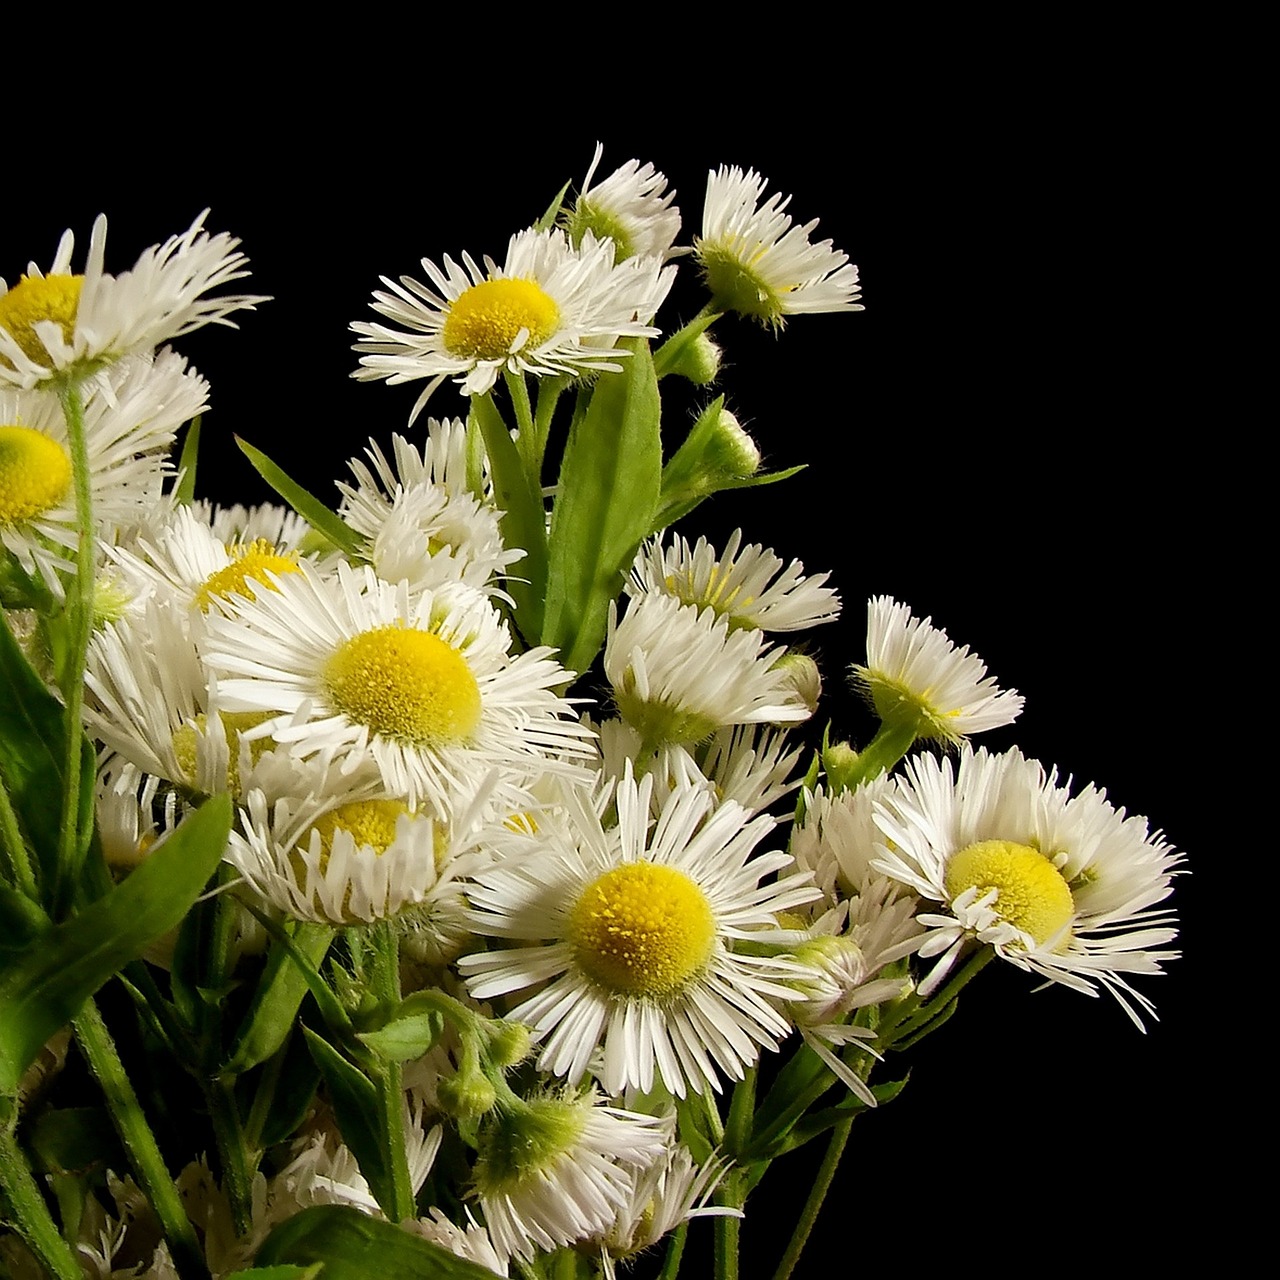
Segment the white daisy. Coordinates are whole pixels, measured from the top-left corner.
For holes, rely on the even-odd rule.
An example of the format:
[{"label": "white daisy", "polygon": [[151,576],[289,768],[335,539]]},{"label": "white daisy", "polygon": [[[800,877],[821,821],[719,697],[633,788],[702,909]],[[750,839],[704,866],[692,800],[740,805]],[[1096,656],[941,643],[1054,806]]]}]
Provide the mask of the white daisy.
[{"label": "white daisy", "polygon": [[908,608],[888,597],[877,597],[868,602],[867,664],[852,666],[852,674],[883,721],[917,720],[917,734],[957,745],[969,735],[1010,724],[1020,714],[1025,700],[1014,690],[1001,691],[980,658],[966,647],[958,649],[944,631],[932,625],[930,617],[920,621]]},{"label": "white daisy", "polygon": [[626,336],[653,337],[659,332],[649,323],[669,289],[674,268],[664,269],[656,258],[636,258],[616,265],[614,243],[587,235],[576,250],[559,230],[527,230],[512,237],[503,267],[485,257],[483,268],[465,253],[461,267],[447,256],[442,269],[427,259],[421,260],[430,285],[403,276],[398,284],[383,277],[389,292],[375,292],[373,309],[400,328],[358,321],[350,327],[362,337],[354,349],[361,354],[355,377],[366,380],[384,378],[393,384],[422,379],[431,380],[415,409],[415,415],[441,381],[452,375],[467,395],[488,393],[502,372],[579,377],[622,368],[617,360],[628,353],[616,343]]},{"label": "white daisy", "polygon": [[767,814],[751,818],[733,801],[717,806],[704,787],[682,787],[673,792],[654,824],[649,823],[652,781],[623,777],[615,791],[617,825],[605,829],[598,810],[609,797],[606,788],[591,808],[577,796],[567,798],[572,820],[566,839],[556,826],[538,833],[510,831],[496,839],[502,849],[493,866],[478,873],[471,894],[475,930],[522,945],[465,956],[458,962],[474,998],[488,999],[534,989],[508,1016],[531,1026],[544,1041],[539,1066],[574,1083],[584,1077],[598,1044],[604,1044],[600,1078],[611,1097],[631,1087],[648,1093],[657,1079],[676,1096],[719,1088],[722,1074],[738,1080],[764,1045],[772,1049],[791,1030],[777,1003],[796,994],[782,984],[798,966],[735,947],[739,941],[766,941],[777,932],[777,915],[816,896],[807,876],[794,874],[790,856],[779,851],[750,856],[775,823]]},{"label": "white daisy", "polygon": [[223,544],[249,544],[261,539],[283,552],[300,550],[312,529],[305,519],[288,507],[276,503],[220,505],[197,499],[190,506]]},{"label": "white daisy", "polygon": [[167,341],[209,323],[232,324],[227,315],[268,299],[250,295],[209,295],[212,290],[246,275],[244,255],[235,251],[239,241],[225,234],[210,236],[203,229],[206,209],[185,233],[144,251],[132,270],[115,277],[103,271],[107,219],[100,215],[94,224],[83,275],[70,274],[74,236],[66,231],[47,274],[33,264],[11,289],[0,278],[0,383],[28,387],[64,376],[80,376],[131,353],[148,352]]},{"label": "white daisy", "polygon": [[809,237],[818,220],[796,227],[784,211],[791,199],[774,194],[761,206],[766,180],[754,171],[725,166],[709,174],[701,235],[693,245],[716,308],[735,311],[779,328],[790,314],[838,311],[860,311],[857,267],[849,264],[847,255],[834,249],[830,240],[812,243]]},{"label": "white daisy", "polygon": [[1158,974],[1162,962],[1179,954],[1162,948],[1176,937],[1171,912],[1153,908],[1170,894],[1172,877],[1183,860],[1142,817],[1127,817],[1091,785],[1074,796],[1036,761],[1026,759],[1015,749],[998,756],[964,748],[957,764],[925,755],[909,762],[900,786],[877,810],[877,822],[888,844],[875,865],[944,909],[918,918],[932,931],[919,953],[923,956],[943,955],[920,990],[926,996],[936,988],[965,949],[975,943],[990,945],[1001,958],[1044,978],[1092,995],[1100,987],[1111,991],[1139,1027],[1139,1011],[1154,1012],[1150,999],[1132,989],[1123,974]]},{"label": "white daisy", "polygon": [[499,1253],[486,1229],[475,1221],[470,1211],[466,1209],[466,1225],[461,1227],[448,1218],[438,1206],[432,1206],[426,1219],[408,1220],[401,1224],[403,1229],[447,1249],[456,1256],[486,1268],[504,1279],[510,1276],[508,1257]]},{"label": "white daisy", "polygon": [[632,599],[622,622],[618,622],[616,602],[611,602],[603,665],[623,717],[639,731],[648,749],[664,744],[698,742],[724,726],[752,723],[796,723],[809,718],[810,710],[800,702],[786,674],[773,665],[783,652],[780,646],[765,647],[762,631],[731,629],[729,619],[709,608],[699,610],[670,596],[645,594]]},{"label": "white daisy", "polygon": [[588,755],[587,731],[573,718],[571,704],[554,692],[571,678],[543,646],[511,657],[509,632],[486,597],[460,584],[410,597],[407,584],[385,584],[367,567],[356,571],[341,563],[334,578],[307,571],[275,578],[279,590],[229,598],[232,617],[208,615],[207,661],[218,674],[225,707],[278,715],[267,730],[299,756],[342,756],[347,772],[373,758],[389,791],[416,808],[425,802],[444,816],[463,808],[493,773],[493,802],[508,813],[527,803],[527,788],[545,772],[581,773],[574,760]]},{"label": "white daisy", "polygon": [[393,461],[372,440],[367,451],[372,469],[356,458],[349,463],[357,484],[337,483],[343,497],[340,513],[347,524],[369,540],[368,557],[379,576],[389,582],[408,580],[411,589],[436,588],[457,580],[484,591],[526,553],[520,548],[507,549],[500,532],[501,512],[472,493],[466,483],[466,425],[461,420],[428,420],[428,438],[421,453],[400,435],[393,436]]},{"label": "white daisy", "polygon": [[803,630],[838,618],[841,604],[835,591],[823,585],[830,575],[805,576],[800,560],[787,565],[772,551],[758,544],[741,547],[742,530],[735,530],[721,555],[703,537],[692,547],[678,534],[666,548],[658,538],[642,548],[631,571],[628,594],[655,593],[673,596],[683,603],[711,609],[729,618],[731,627],[780,632]]},{"label": "white daisy", "polygon": [[[166,350],[154,359],[142,356],[117,364],[84,387],[83,415],[94,521],[103,539],[146,518],[160,502],[164,479],[173,473],[167,454],[179,428],[205,407],[208,385],[175,354]],[[67,428],[59,400],[44,393],[6,388],[0,378],[0,541],[29,574],[36,574],[60,599],[62,592],[59,574],[72,572],[79,533]]]},{"label": "white daisy", "polygon": [[576,244],[589,232],[599,241],[607,237],[615,243],[618,262],[636,256],[656,257],[664,261],[683,251],[672,248],[681,224],[679,209],[672,207],[676,192],[666,192],[667,178],[651,164],[632,159],[592,187],[592,182],[603,154],[603,144],[597,143],[592,161],[572,210],[565,219],[569,238]]},{"label": "white daisy", "polygon": [[667,1145],[666,1120],[599,1104],[593,1092],[579,1098],[548,1095],[496,1108],[481,1131],[473,1190],[478,1197],[493,1244],[500,1254],[531,1260],[537,1250],[549,1251],[601,1233],[613,1221],[629,1190],[630,1171],[659,1159]]}]

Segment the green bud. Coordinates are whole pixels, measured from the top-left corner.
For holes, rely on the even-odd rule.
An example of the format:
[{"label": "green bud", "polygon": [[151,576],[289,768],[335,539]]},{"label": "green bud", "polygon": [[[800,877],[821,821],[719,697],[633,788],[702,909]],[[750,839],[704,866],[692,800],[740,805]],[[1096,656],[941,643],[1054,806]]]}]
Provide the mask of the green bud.
[{"label": "green bud", "polygon": [[837,795],[849,788],[850,782],[858,767],[859,754],[846,740],[823,746],[822,763],[830,794]]},{"label": "green bud", "polygon": [[816,711],[821,697],[822,681],[817,664],[810,656],[797,652],[789,652],[773,664],[773,669],[781,672],[785,675],[788,686],[812,715]]},{"label": "green bud", "polygon": [[465,1075],[461,1073],[451,1078],[440,1081],[437,1087],[437,1098],[443,1110],[462,1120],[474,1120],[487,1113],[493,1108],[496,1100],[496,1091],[493,1085],[482,1073],[474,1072]]}]

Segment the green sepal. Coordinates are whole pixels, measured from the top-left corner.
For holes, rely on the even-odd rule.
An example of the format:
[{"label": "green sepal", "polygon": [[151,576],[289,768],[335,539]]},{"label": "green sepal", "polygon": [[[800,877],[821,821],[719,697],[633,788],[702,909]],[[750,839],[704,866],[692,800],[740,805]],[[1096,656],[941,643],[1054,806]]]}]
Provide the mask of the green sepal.
[{"label": "green sepal", "polygon": [[493,487],[493,503],[502,512],[501,529],[505,545],[523,548],[527,554],[519,563],[516,576],[508,581],[507,588],[515,602],[515,623],[525,640],[536,638],[542,630],[543,604],[547,581],[547,542],[545,509],[540,487],[530,480],[516,445],[491,396],[472,396],[470,420],[478,426],[483,438]]},{"label": "green sepal", "polygon": [[308,977],[294,957],[304,958],[316,976],[336,933],[331,927],[311,922],[299,922],[291,928],[292,951],[277,941],[273,942],[251,1003],[231,1048],[224,1070],[227,1074],[240,1074],[267,1060],[283,1045],[293,1026],[298,1009],[308,990]]},{"label": "green sepal", "polygon": [[563,206],[563,200],[572,182],[571,178],[562,187],[542,215],[534,225],[534,229],[540,232],[544,232],[554,227]]},{"label": "green sepal", "polygon": [[717,312],[702,313],[684,326],[665,341],[654,354],[655,375],[660,379],[671,373],[680,362],[686,351],[721,315]]},{"label": "green sepal", "polygon": [[77,828],[82,834],[73,852],[74,866],[59,866],[61,816],[64,796],[65,726],[64,708],[28,662],[4,618],[0,614],[0,775],[22,830],[38,862],[43,905],[51,911],[69,895],[70,885],[78,875],[91,841],[95,758],[91,744],[82,736]]},{"label": "green sepal", "polygon": [[392,1161],[397,1157],[388,1148],[389,1136],[383,1116],[382,1100],[377,1086],[368,1076],[319,1035],[303,1026],[307,1044],[327,1086],[342,1139],[355,1156],[376,1200],[388,1213],[395,1202],[395,1185]]},{"label": "green sepal", "polygon": [[0,1093],[12,1092],[43,1044],[60,1028],[68,1023],[97,989],[149,944],[176,926],[205,887],[224,854],[232,820],[231,800],[226,795],[213,797],[182,822],[124,882],[74,916],[50,929],[0,967]]},{"label": "green sepal", "polygon": [[412,994],[403,1000],[379,1027],[358,1033],[357,1038],[379,1057],[392,1061],[400,1062],[420,1057],[431,1049],[442,1033],[445,1021],[435,1005],[433,992]]},{"label": "green sepal", "polygon": [[181,505],[189,505],[194,499],[195,483],[201,424],[201,418],[198,414],[190,423],[187,429],[178,463],[179,479],[173,490],[172,497],[175,503]]},{"label": "green sepal", "polygon": [[278,1225],[259,1250],[255,1262],[265,1265],[291,1263],[301,1265],[324,1263],[323,1280],[368,1280],[369,1276],[380,1275],[401,1280],[494,1280],[493,1272],[386,1221],[371,1217],[350,1206],[324,1205],[307,1208]]},{"label": "green sepal", "polygon": [[642,540],[652,529],[661,483],[660,401],[652,357],[644,339],[627,339],[621,344],[632,352],[619,373],[603,374],[592,387],[585,413],[571,428],[560,470],[549,539],[547,593],[541,641],[559,650],[561,663],[572,672],[585,673],[604,642],[609,606],[619,591]]},{"label": "green sepal", "polygon": [[236,443],[262,477],[289,505],[299,515],[338,549],[354,560],[363,561],[368,559],[368,542],[365,537],[349,527],[340,517],[289,476],[263,453],[236,435]]}]

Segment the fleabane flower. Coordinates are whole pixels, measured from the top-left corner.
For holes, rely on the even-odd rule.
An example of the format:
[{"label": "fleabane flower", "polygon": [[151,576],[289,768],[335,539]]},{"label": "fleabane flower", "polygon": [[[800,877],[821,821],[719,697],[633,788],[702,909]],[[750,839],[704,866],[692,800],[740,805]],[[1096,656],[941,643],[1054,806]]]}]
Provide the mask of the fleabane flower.
[{"label": "fleabane flower", "polygon": [[885,840],[875,866],[942,908],[917,917],[930,931],[919,951],[922,957],[941,956],[919,989],[930,995],[967,948],[988,944],[998,956],[1041,977],[1091,995],[1108,989],[1140,1028],[1140,1012],[1154,1012],[1149,998],[1131,988],[1125,975],[1159,973],[1162,962],[1179,954],[1163,948],[1176,937],[1171,913],[1156,906],[1171,893],[1172,878],[1183,859],[1139,816],[1128,817],[1092,785],[1076,794],[1015,749],[997,756],[965,747],[956,762],[924,755],[908,761],[898,789],[877,809],[876,820]]},{"label": "fleabane flower", "polygon": [[586,1075],[598,1044],[604,1047],[597,1074],[610,1097],[632,1087],[648,1093],[657,1081],[676,1096],[720,1088],[721,1075],[739,1080],[762,1046],[774,1048],[792,1026],[778,1005],[796,994],[783,983],[801,970],[792,962],[738,947],[741,942],[768,942],[778,931],[777,915],[817,896],[807,876],[794,873],[789,855],[776,851],[751,855],[775,824],[768,814],[751,818],[733,801],[717,806],[705,786],[683,786],[672,792],[654,822],[650,820],[652,781],[625,776],[613,794],[618,821],[606,827],[601,818],[607,787],[592,806],[575,794],[567,797],[568,821],[543,832],[512,830],[494,836],[495,862],[477,873],[470,894],[474,930],[504,940],[512,946],[464,956],[458,962],[474,998],[484,1000],[531,991],[507,1016],[531,1026],[542,1042],[539,1066],[574,1083]]},{"label": "fleabane flower", "polygon": [[482,266],[465,253],[461,266],[446,256],[442,268],[423,258],[429,285],[406,276],[397,283],[383,277],[388,292],[375,292],[373,309],[392,323],[356,322],[351,327],[360,337],[354,348],[360,355],[357,379],[385,379],[393,384],[424,379],[430,380],[414,411],[415,416],[441,381],[452,376],[466,395],[488,393],[502,372],[576,378],[621,369],[620,359],[630,353],[617,344],[625,337],[656,337],[651,321],[669,289],[674,270],[647,256],[617,263],[614,242],[585,235],[579,247],[572,247],[562,231],[529,229],[512,236],[503,266],[485,256]]},{"label": "fleabane flower", "polygon": [[101,214],[94,224],[83,274],[71,274],[74,234],[65,231],[47,274],[33,263],[12,288],[0,278],[0,383],[29,388],[56,379],[86,375],[128,354],[149,352],[163,343],[209,323],[235,324],[227,318],[235,310],[250,309],[267,298],[251,295],[215,294],[211,291],[247,275],[245,255],[237,251],[239,241],[225,234],[210,236],[203,228],[205,209],[186,232],[144,251],[132,269],[114,277],[103,270],[107,220]]},{"label": "fleabane flower", "polygon": [[852,666],[852,675],[884,722],[914,719],[917,723],[917,735],[957,745],[970,735],[1010,724],[1020,714],[1025,700],[1014,690],[1000,690],[981,659],[966,646],[958,649],[945,632],[933,625],[931,618],[918,619],[909,608],[888,597],[877,597],[868,602],[867,663]]},{"label": "fleabane flower", "polygon": [[633,1169],[647,1167],[662,1156],[667,1146],[667,1120],[603,1105],[593,1091],[580,1096],[548,1094],[496,1108],[480,1131],[479,1154],[473,1177],[473,1193],[479,1200],[493,1245],[500,1255],[532,1260],[537,1250],[550,1251],[604,1232],[627,1201]]},{"label": "fleabane flower", "polygon": [[701,236],[695,239],[694,249],[716,309],[735,311],[778,329],[790,314],[860,310],[857,266],[849,264],[847,255],[835,249],[829,239],[814,244],[809,238],[818,220],[795,226],[784,211],[792,198],[774,194],[761,204],[767,181],[753,170],[724,166],[708,175]]},{"label": "fleabane flower", "polygon": [[681,223],[679,209],[672,207],[676,192],[666,190],[667,178],[651,164],[632,159],[593,186],[592,181],[602,158],[603,146],[598,142],[592,161],[573,207],[564,220],[571,243],[579,244],[588,232],[599,241],[607,237],[614,242],[617,262],[638,256],[650,256],[665,260],[682,251],[673,248]]},{"label": "fleabane flower", "polygon": [[469,490],[466,475],[466,427],[464,421],[427,419],[427,439],[421,452],[401,436],[393,436],[391,459],[372,440],[367,450],[369,465],[355,458],[348,463],[356,483],[337,482],[343,496],[340,513],[347,524],[368,539],[368,557],[379,577],[391,582],[407,579],[412,590],[458,582],[492,592],[494,581],[525,556],[522,548],[507,548],[500,533],[501,512]]},{"label": "fleabane flower", "polygon": [[765,646],[760,630],[731,630],[728,618],[709,608],[699,609],[670,596],[643,594],[630,600],[623,620],[618,621],[616,603],[611,603],[603,665],[623,718],[639,731],[646,747],[697,742],[730,725],[754,723],[799,723],[812,714],[799,698],[786,673],[774,665],[784,652],[780,646]]},{"label": "fleabane flower", "polygon": [[627,588],[630,595],[663,594],[727,617],[731,628],[755,628],[769,632],[797,631],[837,619],[841,604],[835,591],[825,585],[829,574],[806,576],[800,560],[786,565],[773,551],[758,544],[742,547],[742,530],[734,530],[721,554],[703,537],[692,546],[678,534],[668,546],[656,539],[642,548],[635,561]]},{"label": "fleabane flower", "polygon": [[[161,499],[163,483],[172,470],[167,454],[179,428],[205,407],[208,384],[173,352],[165,351],[155,358],[137,356],[114,366],[84,390],[83,414],[92,509],[99,536],[106,539],[148,517]],[[0,541],[29,574],[37,575],[58,598],[62,593],[60,574],[72,573],[79,534],[68,432],[59,400],[44,393],[6,387],[0,377]]]},{"label": "fleabane flower", "polygon": [[494,803],[515,812],[527,801],[528,789],[544,772],[582,773],[576,762],[587,754],[586,732],[573,716],[571,704],[554,692],[571,678],[543,646],[512,657],[510,633],[485,595],[459,584],[411,595],[406,583],[385,584],[367,567],[357,570],[340,563],[333,577],[305,570],[273,578],[277,589],[228,599],[232,617],[208,614],[207,662],[218,673],[220,693],[227,709],[270,713],[274,718],[265,729],[299,756],[341,757],[348,773],[372,758],[388,791],[416,807],[425,802],[443,815],[451,815],[492,778]]}]

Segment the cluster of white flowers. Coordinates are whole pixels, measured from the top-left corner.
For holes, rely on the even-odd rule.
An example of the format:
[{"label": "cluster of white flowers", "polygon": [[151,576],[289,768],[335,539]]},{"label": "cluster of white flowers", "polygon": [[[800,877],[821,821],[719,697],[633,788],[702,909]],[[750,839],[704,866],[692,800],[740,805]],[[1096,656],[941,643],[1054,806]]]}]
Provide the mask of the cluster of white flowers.
[{"label": "cluster of white flowers", "polygon": [[[967,959],[992,956],[1079,991],[1111,990],[1134,1019],[1151,1006],[1129,978],[1159,971],[1175,932],[1163,902],[1180,855],[1091,787],[1075,793],[1018,751],[974,751],[968,737],[1012,723],[1023,703],[928,619],[885,597],[869,601],[865,660],[849,666],[885,728],[862,752],[825,745],[819,767],[799,736],[820,694],[816,664],[789,650],[790,638],[837,618],[841,604],[828,580],[735,533],[722,548],[658,531],[643,539],[601,626],[609,707],[588,703],[555,650],[518,629],[514,595],[534,548],[514,542],[493,458],[478,462],[466,419],[428,419],[419,445],[400,435],[351,459],[333,529],[282,507],[220,508],[190,501],[168,456],[180,428],[203,408],[206,384],[160,343],[261,300],[214,290],[245,273],[235,242],[197,224],[116,279],[103,273],[104,222],[96,226],[84,276],[71,276],[69,234],[50,268],[0,290],[0,545],[30,599],[63,600],[76,567],[79,518],[64,405],[69,386],[81,397],[96,539],[97,621],[86,656],[84,726],[99,748],[97,829],[117,877],[142,863],[204,798],[229,793],[237,816],[224,854],[233,893],[277,930],[349,941],[348,967],[329,971],[336,991],[362,1017],[369,1011],[351,992],[364,938],[396,938],[396,990],[450,1026],[404,1060],[402,1122],[389,1128],[419,1198],[443,1143],[470,1171],[443,1206],[420,1199],[406,1230],[504,1277],[566,1244],[597,1257],[604,1273],[707,1208],[733,1160],[705,1140],[696,1159],[676,1118],[692,1098],[704,1107],[794,1037],[864,1105],[876,1105],[867,1076],[892,1043],[870,1010],[922,1028],[930,999]],[[710,313],[733,310],[776,327],[790,314],[859,310],[856,267],[789,219],[757,173],[726,167],[710,175],[701,234],[679,249],[680,213],[661,173],[634,160],[595,183],[600,153],[558,226],[518,230],[503,259],[422,260],[428,284],[406,277],[374,295],[379,322],[357,323],[358,378],[427,382],[418,410],[447,378],[476,402],[529,379],[591,386],[662,332],[655,321],[684,253],[692,253],[711,292]],[[257,1175],[246,1233],[207,1167],[185,1174],[226,1267],[246,1266],[269,1229],[310,1204],[338,1204],[389,1217],[383,1194],[344,1138],[342,1108],[313,1110],[277,1174]],[[104,1276],[134,1211],[120,1208],[84,1250]],[[236,963],[265,944],[247,914],[234,943]],[[521,420],[515,446],[529,451],[533,420]],[[528,1042],[498,1050],[516,1023]],[[800,801],[792,827],[776,811]],[[520,1088],[505,1078],[523,1060]]]}]

